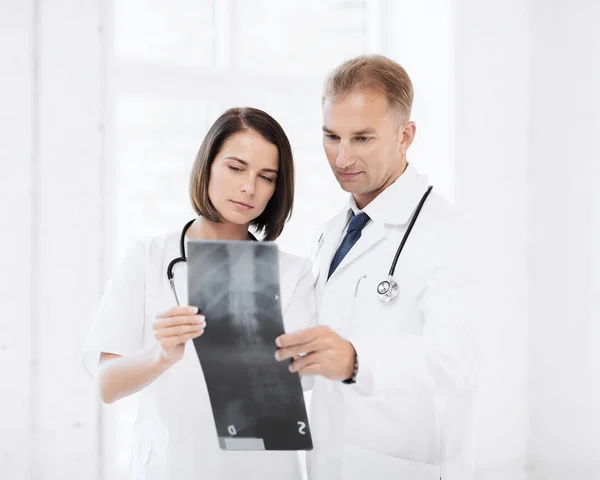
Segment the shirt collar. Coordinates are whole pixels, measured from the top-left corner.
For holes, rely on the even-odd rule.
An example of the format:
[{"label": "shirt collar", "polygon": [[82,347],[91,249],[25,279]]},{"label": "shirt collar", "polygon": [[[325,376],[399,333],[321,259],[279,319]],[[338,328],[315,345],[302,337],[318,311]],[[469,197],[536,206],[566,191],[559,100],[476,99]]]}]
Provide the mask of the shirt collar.
[{"label": "shirt collar", "polygon": [[[420,174],[413,165],[409,163],[404,171],[396,181],[389,186],[362,210],[368,215],[373,222],[400,225],[407,223],[418,204],[421,197],[427,188],[428,181],[426,176]],[[356,203],[352,195],[350,195],[347,212],[347,216],[348,220],[354,212],[355,215],[361,212]]]}]

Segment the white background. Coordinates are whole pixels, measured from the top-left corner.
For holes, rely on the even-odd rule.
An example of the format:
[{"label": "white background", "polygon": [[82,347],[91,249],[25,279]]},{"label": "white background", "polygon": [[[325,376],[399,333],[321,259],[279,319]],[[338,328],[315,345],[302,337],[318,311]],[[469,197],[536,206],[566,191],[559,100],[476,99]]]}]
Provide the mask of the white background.
[{"label": "white background", "polygon": [[597,479],[600,468],[600,352],[600,195],[596,187],[600,177],[600,149],[596,140],[600,127],[600,3],[593,0],[447,0],[314,0],[294,1],[196,0],[150,1],[0,0],[0,307],[0,479],[121,479],[127,469],[132,402],[102,408],[93,384],[80,368],[80,352],[106,282],[123,249],[136,238],[176,230],[192,215],[187,188],[190,166],[209,124],[229,106],[249,105],[264,109],[278,119],[290,136],[298,168],[294,214],[279,242],[282,249],[305,255],[314,230],[346,201],[329,170],[321,146],[320,91],[325,74],[342,60],[361,53],[384,53],[406,67],[415,85],[414,117],[418,133],[409,158],[447,198],[455,202],[477,225],[477,246],[471,257],[480,272],[478,335],[482,353],[481,387],[478,402],[478,479]]}]

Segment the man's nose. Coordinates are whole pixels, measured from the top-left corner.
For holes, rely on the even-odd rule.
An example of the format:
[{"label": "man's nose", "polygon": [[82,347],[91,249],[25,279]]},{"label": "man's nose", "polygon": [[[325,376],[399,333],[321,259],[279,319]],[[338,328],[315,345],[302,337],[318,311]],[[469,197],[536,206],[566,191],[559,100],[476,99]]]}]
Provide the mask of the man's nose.
[{"label": "man's nose", "polygon": [[340,169],[344,169],[350,166],[354,163],[350,150],[345,142],[339,142],[338,152],[335,163],[336,167]]}]

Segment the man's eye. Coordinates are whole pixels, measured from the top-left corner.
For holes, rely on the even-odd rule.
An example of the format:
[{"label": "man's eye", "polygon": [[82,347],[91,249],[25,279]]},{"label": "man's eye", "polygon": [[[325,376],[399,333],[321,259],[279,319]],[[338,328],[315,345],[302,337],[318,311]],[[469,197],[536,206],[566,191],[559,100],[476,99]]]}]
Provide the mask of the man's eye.
[{"label": "man's eye", "polygon": [[370,140],[370,137],[363,136],[359,136],[358,139],[361,142],[366,142]]},{"label": "man's eye", "polygon": [[329,134],[327,135],[326,135],[329,140],[337,140],[339,137],[337,135]]}]

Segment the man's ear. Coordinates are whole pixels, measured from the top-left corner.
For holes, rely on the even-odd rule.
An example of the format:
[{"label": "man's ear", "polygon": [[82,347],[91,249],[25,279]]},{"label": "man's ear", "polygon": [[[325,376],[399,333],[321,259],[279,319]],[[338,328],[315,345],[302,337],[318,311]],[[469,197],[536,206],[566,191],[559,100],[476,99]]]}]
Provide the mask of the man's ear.
[{"label": "man's ear", "polygon": [[405,154],[412,143],[414,139],[416,132],[416,124],[411,121],[407,121],[402,124],[399,129],[398,133],[400,140],[399,148],[400,150],[399,154]]}]

